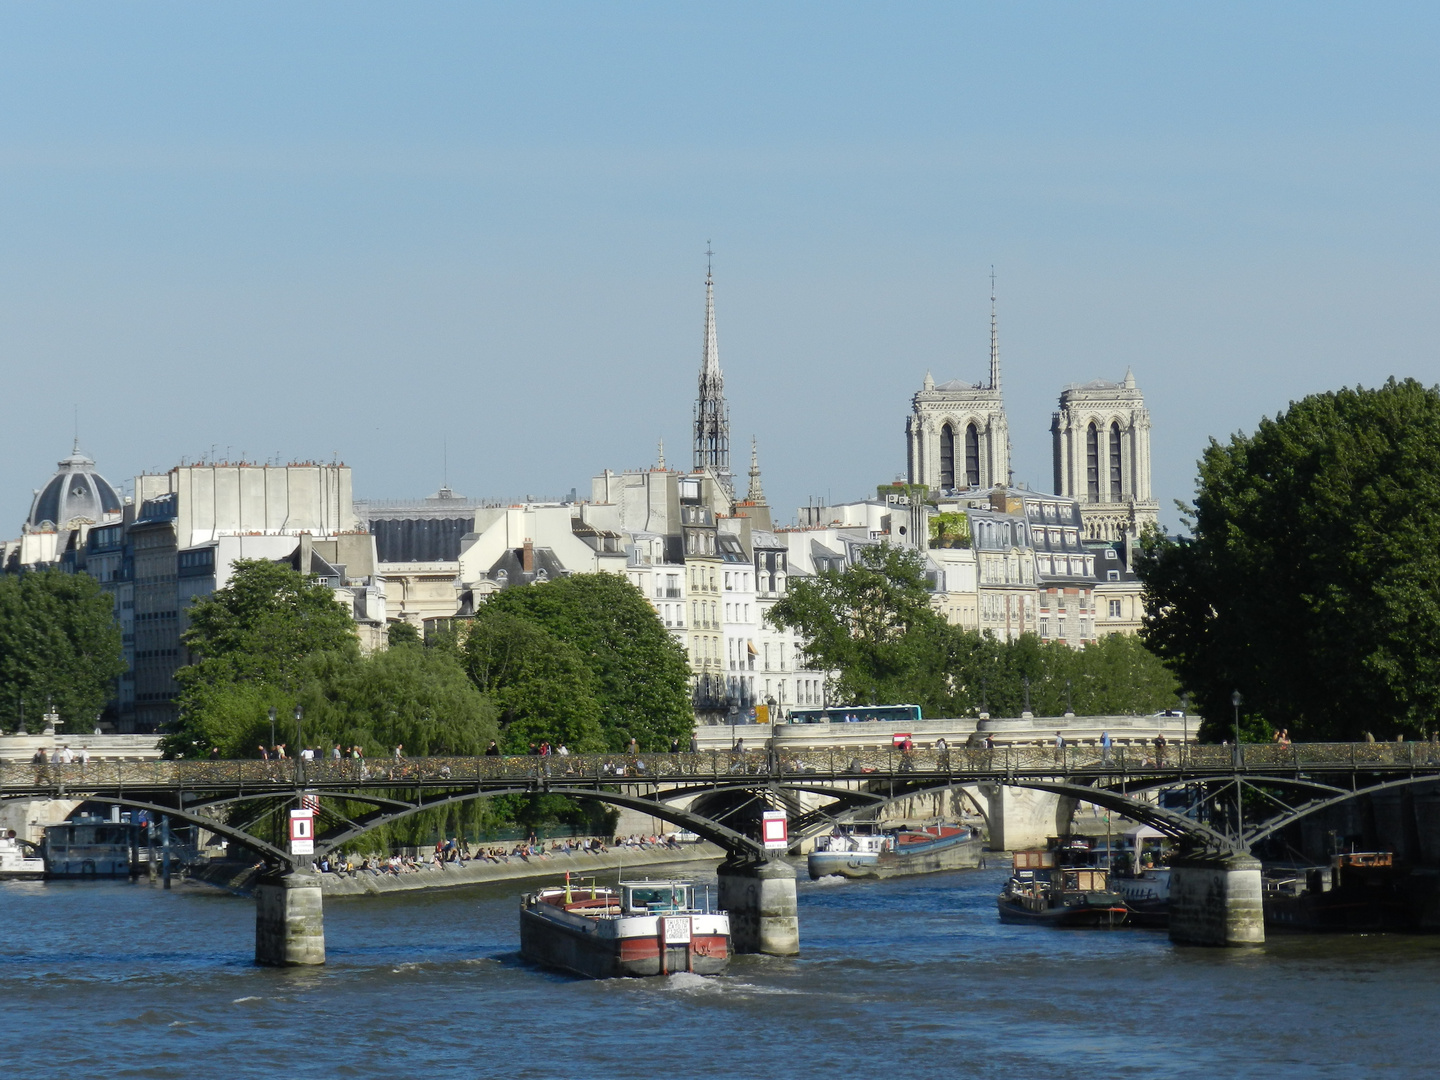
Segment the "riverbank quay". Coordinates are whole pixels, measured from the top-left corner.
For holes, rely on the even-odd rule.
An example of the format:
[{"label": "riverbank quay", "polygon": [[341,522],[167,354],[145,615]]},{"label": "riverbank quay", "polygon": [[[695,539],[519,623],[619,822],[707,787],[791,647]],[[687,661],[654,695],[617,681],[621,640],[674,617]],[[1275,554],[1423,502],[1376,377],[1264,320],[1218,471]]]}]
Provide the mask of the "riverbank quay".
[{"label": "riverbank quay", "polygon": [[[542,878],[554,879],[568,873],[580,876],[689,862],[721,861],[726,853],[719,846],[704,841],[681,844],[678,848],[663,844],[644,848],[616,847],[597,853],[555,851],[526,857],[514,855],[497,863],[484,859],[472,859],[463,864],[425,865],[415,870],[399,872],[360,870],[350,873],[310,871],[325,897],[377,895],[400,892],[442,889],[504,881]],[[212,860],[208,865],[192,867],[188,880],[249,897],[262,873],[262,866],[229,860]]]}]

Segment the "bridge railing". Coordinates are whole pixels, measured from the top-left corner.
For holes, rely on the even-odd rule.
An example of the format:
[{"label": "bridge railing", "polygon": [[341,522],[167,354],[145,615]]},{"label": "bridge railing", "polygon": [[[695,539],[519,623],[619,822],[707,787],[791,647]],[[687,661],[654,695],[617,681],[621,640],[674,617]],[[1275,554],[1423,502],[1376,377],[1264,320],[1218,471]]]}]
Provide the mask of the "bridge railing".
[{"label": "bridge railing", "polygon": [[1107,775],[1223,772],[1236,768],[1273,772],[1357,768],[1440,768],[1440,746],[1426,742],[1393,743],[1178,745],[1111,748],[1013,744],[991,749],[963,746],[946,750],[838,747],[797,750],[711,750],[692,753],[584,754],[564,756],[450,756],[300,761],[226,760],[180,760],[60,762],[39,763],[0,761],[0,791],[41,788],[122,790],[126,787],[239,790],[292,790],[298,785],[338,788],[356,784],[405,786],[421,783],[603,784],[608,782],[716,780],[754,776],[801,777],[809,775],[862,778],[874,774]]}]

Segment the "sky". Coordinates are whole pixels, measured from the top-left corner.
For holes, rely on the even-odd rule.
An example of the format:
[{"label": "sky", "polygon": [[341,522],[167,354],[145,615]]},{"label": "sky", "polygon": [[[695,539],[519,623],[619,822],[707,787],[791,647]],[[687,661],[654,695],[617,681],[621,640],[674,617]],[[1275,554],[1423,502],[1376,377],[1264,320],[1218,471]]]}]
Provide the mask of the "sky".
[{"label": "sky", "polygon": [[1440,8],[1427,4],[423,3],[0,4],[0,534],[13,536],[74,434],[112,483],[198,459],[348,462],[358,498],[418,498],[447,482],[468,497],[560,497],[604,468],[625,469],[689,463],[691,410],[703,343],[705,250],[713,245],[718,334],[738,473],[756,436],[766,492],[783,524],[807,501],[858,499],[905,469],[904,421],[924,375],[980,381],[988,368],[990,267],[995,267],[1004,383],[1016,480],[1051,489],[1050,415],[1065,384],[1134,373],[1151,411],[1154,492],[1172,529],[1207,440],[1249,430],[1306,394],[1398,377],[1440,382]]}]

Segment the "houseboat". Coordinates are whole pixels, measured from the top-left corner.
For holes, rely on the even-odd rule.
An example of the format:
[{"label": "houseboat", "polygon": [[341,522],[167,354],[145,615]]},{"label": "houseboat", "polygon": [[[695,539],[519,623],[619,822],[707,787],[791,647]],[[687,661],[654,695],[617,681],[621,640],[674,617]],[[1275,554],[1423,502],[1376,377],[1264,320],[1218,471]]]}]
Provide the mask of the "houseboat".
[{"label": "houseboat", "polygon": [[80,817],[62,823],[45,827],[42,849],[46,876],[53,879],[109,877],[129,877],[137,867],[142,825],[126,822],[117,822],[97,817]]},{"label": "houseboat", "polygon": [[1162,928],[1168,926],[1170,901],[1170,868],[1162,864],[1170,838],[1150,826],[1140,826],[1127,831],[1123,836],[1120,864],[1110,876],[1109,885],[1120,896],[1130,910],[1130,925]]},{"label": "houseboat", "polygon": [[1095,867],[1056,866],[1054,851],[1031,850],[1014,852],[1012,874],[996,902],[1001,922],[1067,927],[1111,928],[1124,925],[1130,912],[1121,897],[1109,887],[1107,870]]},{"label": "houseboat", "polygon": [[842,828],[828,836],[819,838],[807,861],[809,876],[814,879],[835,875],[853,879],[890,877],[978,867],[984,842],[978,830],[965,826],[939,824],[912,829],[908,828],[881,832],[865,826]]},{"label": "houseboat", "polygon": [[573,885],[568,876],[565,884],[523,896],[520,915],[521,956],[534,963],[592,978],[652,976],[688,972],[704,975],[720,974],[727,968],[731,951],[729,915],[711,907],[708,894],[697,904],[694,884],[677,880],[621,882],[617,888]]}]

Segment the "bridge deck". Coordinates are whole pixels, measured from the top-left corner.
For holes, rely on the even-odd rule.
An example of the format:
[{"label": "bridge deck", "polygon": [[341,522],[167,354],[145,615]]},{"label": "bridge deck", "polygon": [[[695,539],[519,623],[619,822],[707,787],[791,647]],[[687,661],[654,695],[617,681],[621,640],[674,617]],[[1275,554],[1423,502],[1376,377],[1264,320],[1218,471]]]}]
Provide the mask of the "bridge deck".
[{"label": "bridge deck", "polygon": [[203,760],[97,761],[81,764],[0,762],[0,797],[140,791],[281,792],[298,788],[332,792],[392,788],[571,788],[654,782],[674,786],[709,786],[763,782],[788,786],[881,779],[980,782],[1049,778],[1108,784],[1133,779],[1171,777],[1200,780],[1242,775],[1255,779],[1265,776],[1416,775],[1440,772],[1440,745],[1418,742],[1218,746],[1100,750],[1088,747],[1047,748],[1024,746],[983,749],[920,750],[831,748],[771,754],[767,751],[581,755],[562,757],[442,757],[314,761]]}]

